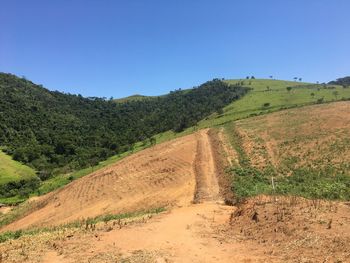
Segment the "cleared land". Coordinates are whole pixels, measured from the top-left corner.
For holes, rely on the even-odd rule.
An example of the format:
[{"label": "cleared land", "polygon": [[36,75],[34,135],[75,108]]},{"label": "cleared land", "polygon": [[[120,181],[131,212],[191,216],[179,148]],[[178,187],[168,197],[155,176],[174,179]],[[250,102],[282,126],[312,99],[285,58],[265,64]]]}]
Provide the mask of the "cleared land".
[{"label": "cleared land", "polygon": [[[29,215],[10,225],[8,229],[39,225],[53,225],[77,219],[81,216],[145,210],[166,205],[167,211],[157,215],[146,213],[133,218],[115,219],[89,224],[83,223],[69,227],[60,227],[50,231],[44,230],[34,235],[24,234],[19,238],[0,244],[0,253],[6,262],[197,262],[347,262],[350,255],[350,203],[346,202],[302,198],[291,195],[263,195],[272,189],[270,176],[267,181],[261,180],[261,174],[253,175],[253,192],[249,192],[250,197],[232,206],[223,205],[228,184],[223,179],[225,167],[232,166],[245,171],[263,171],[274,168],[277,186],[281,185],[278,176],[293,178],[294,172],[305,165],[322,169],[325,156],[330,156],[329,163],[336,167],[333,177],[327,178],[327,184],[337,180],[338,173],[344,168],[341,164],[348,163],[349,118],[350,114],[349,101],[294,109],[239,121],[223,130],[205,130],[164,143],[127,157],[114,165],[80,179],[57,191],[41,198],[51,197],[43,205]],[[291,166],[284,166],[285,152],[293,156],[303,156]],[[234,175],[234,188],[237,178],[242,178],[249,182],[250,174]],[[317,179],[312,178],[315,188],[319,187]],[[304,180],[293,186],[307,185]],[[78,190],[87,187],[83,196]],[[307,154],[298,148],[305,146]],[[41,217],[40,221],[35,221],[33,217]],[[249,189],[249,184],[245,184],[243,189]],[[113,179],[104,181],[109,175]],[[70,210],[70,202],[75,210]],[[103,200],[109,201],[107,207]],[[94,208],[99,212],[94,214]],[[334,132],[337,136],[331,137]]]},{"label": "cleared land", "polygon": [[280,172],[288,174],[293,170],[303,167],[309,167],[323,170],[330,166],[334,169],[334,172],[343,173],[350,175],[350,102],[338,102],[326,105],[317,105],[310,107],[298,108],[271,114],[264,116],[247,119],[235,122],[235,126],[241,137],[244,150],[249,157],[253,166],[259,168],[266,168],[269,164],[279,168]]},{"label": "cleared land", "polygon": [[[350,200],[350,194],[350,168],[350,157],[349,153],[350,139],[350,102],[336,102],[338,103],[309,106],[238,121],[226,126],[228,133],[232,135],[231,140],[239,155],[240,165],[233,168],[233,174],[237,175],[235,179],[234,187],[236,194],[246,197],[258,194],[270,194],[274,193],[300,195],[307,198],[320,198]],[[271,187],[274,180],[274,189]]]},{"label": "cleared land", "polygon": [[152,209],[176,204],[183,205],[192,201],[195,187],[195,180],[193,168],[196,156],[197,142],[204,134],[200,133],[191,135],[147,149],[126,158],[107,168],[98,171],[71,183],[65,187],[40,198],[34,206],[39,208],[20,220],[10,225],[5,229],[25,228],[31,226],[41,226],[56,225],[84,218],[93,217],[103,214],[113,214]]},{"label": "cleared land", "polygon": [[33,201],[26,216],[1,230],[13,230],[34,227],[53,226],[94,217],[104,214],[115,214],[149,210],[164,207],[182,206],[190,204],[194,201],[200,203],[206,201],[220,201],[219,186],[216,177],[215,166],[208,130],[201,130],[200,132],[149,148],[126,158],[107,168],[100,170],[72,183],[61,189],[41,197]]}]

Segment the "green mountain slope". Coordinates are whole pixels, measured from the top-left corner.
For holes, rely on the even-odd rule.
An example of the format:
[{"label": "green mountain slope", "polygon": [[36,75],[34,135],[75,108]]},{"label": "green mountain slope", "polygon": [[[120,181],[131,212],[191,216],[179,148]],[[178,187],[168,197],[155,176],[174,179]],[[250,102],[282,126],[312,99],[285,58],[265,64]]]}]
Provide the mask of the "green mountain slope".
[{"label": "green mountain slope", "polygon": [[[350,100],[350,88],[344,88],[339,85],[332,85],[305,83],[299,82],[278,80],[262,79],[253,79],[251,80],[226,80],[227,83],[231,84],[242,83],[243,85],[252,89],[247,95],[238,100],[233,102],[224,108],[223,114],[219,115],[215,114],[204,120],[199,123],[199,127],[209,127],[222,124],[231,121],[267,113],[289,108],[341,100]],[[286,89],[291,86],[290,90]]]},{"label": "green mountain slope", "polygon": [[[44,181],[55,175],[65,174],[95,165],[109,157],[130,151],[134,148],[134,144],[141,141],[154,143],[152,136],[170,130],[177,132],[194,125],[199,121],[244,95],[247,91],[246,87],[230,85],[219,80],[208,81],[197,88],[184,91],[180,90],[173,91],[166,95],[143,100],[134,100],[121,103],[100,98],[85,98],[79,95],[73,95],[50,91],[25,79],[9,74],[0,73],[0,147],[16,160],[35,168],[38,172],[40,179]],[[0,198],[6,194],[0,192]]]},{"label": "green mountain slope", "polygon": [[9,156],[4,153],[0,150],[0,203],[17,203],[27,198],[29,194],[33,191],[39,186],[40,180],[37,176],[35,170],[19,162],[15,161]]},{"label": "green mountain slope", "polygon": [[133,95],[126,97],[113,100],[118,103],[123,103],[135,101],[139,101],[146,100],[151,98],[155,98],[152,96],[147,96],[136,94],[134,95]]},{"label": "green mountain slope", "polygon": [[18,162],[13,160],[12,158],[1,151],[0,152],[0,185],[2,185],[12,181],[26,180],[36,176],[35,170]]}]

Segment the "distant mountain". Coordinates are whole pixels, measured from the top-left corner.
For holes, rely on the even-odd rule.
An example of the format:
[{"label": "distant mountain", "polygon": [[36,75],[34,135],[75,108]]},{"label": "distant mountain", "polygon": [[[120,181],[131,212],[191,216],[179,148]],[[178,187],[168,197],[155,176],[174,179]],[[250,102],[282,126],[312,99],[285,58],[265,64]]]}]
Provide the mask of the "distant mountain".
[{"label": "distant mountain", "polygon": [[136,95],[132,95],[127,97],[116,99],[114,101],[119,103],[123,103],[133,101],[138,101],[147,99],[154,98],[153,96],[146,96],[138,94],[134,94]]},{"label": "distant mountain", "polygon": [[338,78],[338,79],[334,81],[331,81],[327,84],[335,85],[350,86],[350,76],[346,76],[348,77]]},{"label": "distant mountain", "polygon": [[0,147],[15,159],[29,165],[39,171],[40,179],[46,179],[59,168],[61,173],[89,166],[112,155],[124,152],[130,149],[135,142],[146,140],[158,133],[169,130],[180,131],[190,126],[245,94],[248,90],[244,87],[230,85],[219,80],[210,81],[196,88],[183,92],[178,90],[164,96],[141,100],[135,100],[118,103],[112,100],[106,100],[99,98],[85,98],[80,95],[65,94],[57,91],[50,91],[28,80],[10,74],[0,73]]}]

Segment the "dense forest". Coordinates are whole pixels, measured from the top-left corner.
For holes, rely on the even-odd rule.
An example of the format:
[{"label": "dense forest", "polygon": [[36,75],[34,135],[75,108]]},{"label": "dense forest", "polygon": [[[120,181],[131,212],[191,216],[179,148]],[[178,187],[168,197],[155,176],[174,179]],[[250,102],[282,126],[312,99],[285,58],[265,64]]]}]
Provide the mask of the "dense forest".
[{"label": "dense forest", "polygon": [[338,78],[337,80],[329,82],[328,84],[335,85],[350,86],[350,76],[346,76],[348,77]]},{"label": "dense forest", "polygon": [[200,120],[216,111],[220,111],[223,107],[246,93],[247,89],[240,86],[231,86],[217,79],[205,83],[198,87],[188,90],[178,90],[171,92],[167,95],[144,100],[131,101],[123,103],[118,103],[100,98],[85,98],[80,95],[65,94],[57,91],[50,91],[25,79],[9,74],[0,73],[0,147],[15,159],[35,168],[39,173],[39,177],[43,180],[49,178],[54,170],[60,169],[60,172],[78,169],[92,165],[113,155],[129,150],[135,142],[146,140],[158,133],[169,130],[181,131],[187,127],[194,125]]}]

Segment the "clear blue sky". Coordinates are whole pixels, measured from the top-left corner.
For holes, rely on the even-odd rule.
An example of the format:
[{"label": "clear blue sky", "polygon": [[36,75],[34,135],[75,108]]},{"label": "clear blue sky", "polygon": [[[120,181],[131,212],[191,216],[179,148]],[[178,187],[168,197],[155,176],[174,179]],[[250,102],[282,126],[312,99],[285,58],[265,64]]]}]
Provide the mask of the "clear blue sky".
[{"label": "clear blue sky", "polygon": [[91,96],[121,97],[137,93],[148,95],[159,95],[177,88],[190,88],[214,77],[237,78],[253,75],[259,78],[265,78],[272,75],[280,79],[291,79],[296,76],[301,77],[306,81],[327,81],[350,74],[350,0],[244,0],[239,1],[219,0],[113,0],[21,0],[2,0],[0,8],[0,71],[23,76],[50,89]]}]

